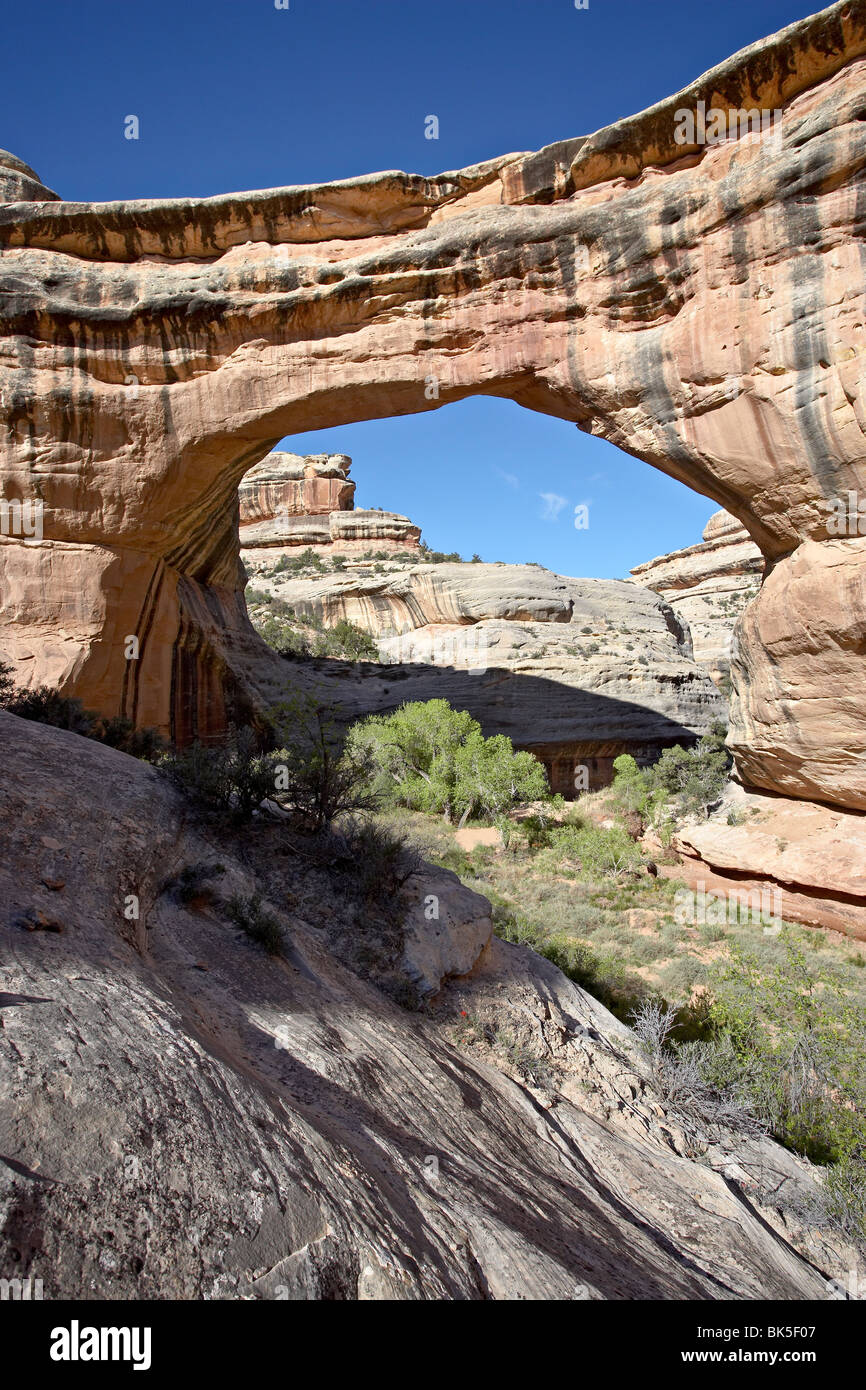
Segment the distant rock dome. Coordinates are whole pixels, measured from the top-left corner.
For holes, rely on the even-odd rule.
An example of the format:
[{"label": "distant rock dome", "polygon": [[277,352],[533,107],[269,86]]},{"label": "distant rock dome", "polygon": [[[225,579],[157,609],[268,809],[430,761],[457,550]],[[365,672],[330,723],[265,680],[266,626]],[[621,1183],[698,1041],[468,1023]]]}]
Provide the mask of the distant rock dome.
[{"label": "distant rock dome", "polygon": [[38,175],[31,167],[8,151],[0,150],[0,202],[35,201],[60,201],[59,195],[42,183]]}]

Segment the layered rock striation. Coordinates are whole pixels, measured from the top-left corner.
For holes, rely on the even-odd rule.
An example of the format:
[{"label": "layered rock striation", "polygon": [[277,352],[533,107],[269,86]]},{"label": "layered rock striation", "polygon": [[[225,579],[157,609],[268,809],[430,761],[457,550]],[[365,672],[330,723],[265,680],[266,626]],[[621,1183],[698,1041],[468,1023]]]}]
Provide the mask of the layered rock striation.
[{"label": "layered rock striation", "polygon": [[634,567],[631,572],[637,583],[658,592],[688,625],[692,638],[695,660],[706,667],[712,679],[723,688],[729,688],[731,652],[735,623],[747,605],[758,593],[764,566],[762,554],[738,519],[723,509],[713,514],[704,529],[702,544],[684,548]]},{"label": "layered rock striation", "polygon": [[[95,709],[156,725],[180,739],[220,733],[237,705],[262,698],[274,667],[250,628],[241,596],[235,497],[241,478],[287,435],[351,421],[427,410],[475,393],[496,394],[574,422],[701,491],[739,518],[774,568],[741,622],[732,664],[732,742],[742,774],[755,786],[866,809],[866,669],[862,643],[863,539],[839,539],[831,520],[837,498],[865,494],[862,205],[866,162],[866,0],[843,1],[747,48],[655,107],[594,133],[430,178],[389,172],[326,184],[215,197],[83,204],[56,199],[20,161],[5,162],[0,210],[0,472],[5,498],[39,505],[41,536],[0,535],[0,646],[27,682],[54,681]],[[704,144],[680,119],[702,102],[727,121],[727,138]],[[738,114],[752,107],[776,114],[762,134],[744,132]]]},{"label": "layered rock striation", "polygon": [[[729,901],[736,894],[775,894],[774,917],[829,929],[866,942],[866,813],[751,791],[731,783],[720,808],[706,821],[681,827],[672,841],[681,858],[676,873],[692,884],[725,895]],[[780,922],[769,923],[778,931]]]},{"label": "layered rock striation", "polygon": [[246,474],[239,488],[239,534],[242,562],[249,573],[257,573],[283,557],[298,553],[298,549],[311,549],[315,554],[349,556],[366,552],[418,552],[421,530],[400,514],[354,507],[355,482],[348,478],[352,459],[346,455],[319,455],[303,456],[275,450]]},{"label": "layered rock striation", "polygon": [[[394,708],[400,701],[441,697],[474,714],[487,734],[506,733],[517,746],[530,749],[545,762],[553,789],[566,795],[604,785],[611,779],[613,759],[626,750],[642,761],[655,760],[666,745],[692,741],[726,713],[724,700],[704,671],[694,663],[688,629],[660,596],[627,582],[568,578],[532,565],[444,563],[370,568],[298,579],[281,573],[255,582],[296,611],[331,626],[346,618],[373,636],[389,669],[380,675],[374,667],[353,675],[339,671],[338,699],[353,716]],[[578,786],[577,767],[586,768]]]}]

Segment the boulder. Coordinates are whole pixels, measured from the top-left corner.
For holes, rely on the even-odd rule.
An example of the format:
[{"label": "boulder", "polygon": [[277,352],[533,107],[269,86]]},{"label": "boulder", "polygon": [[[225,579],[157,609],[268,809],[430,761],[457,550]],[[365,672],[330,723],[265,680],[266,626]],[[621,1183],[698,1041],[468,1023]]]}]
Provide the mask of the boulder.
[{"label": "boulder", "polygon": [[446,980],[469,973],[490,941],[493,932],[490,903],[464,886],[456,874],[443,870],[434,875],[427,873],[419,880],[410,880],[410,892],[405,921],[405,947],[401,967],[422,998],[437,993]]},{"label": "boulder", "polygon": [[683,874],[691,884],[703,883],[707,891],[754,894],[768,892],[772,917],[827,928],[866,942],[866,815],[830,806],[750,791],[732,785],[719,810],[704,822],[684,826],[674,837],[673,844],[683,860],[675,875]]}]

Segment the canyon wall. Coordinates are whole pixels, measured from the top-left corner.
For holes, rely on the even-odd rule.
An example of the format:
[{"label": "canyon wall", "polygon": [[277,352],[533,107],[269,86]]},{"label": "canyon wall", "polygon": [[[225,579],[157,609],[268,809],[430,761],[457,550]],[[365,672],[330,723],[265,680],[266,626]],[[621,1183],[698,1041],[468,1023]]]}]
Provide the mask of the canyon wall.
[{"label": "canyon wall", "polygon": [[[286,435],[361,419],[424,411],[475,393],[496,394],[574,422],[711,497],[740,519],[771,564],[768,579],[740,621],[733,660],[733,744],[741,773],[754,785],[866,809],[866,672],[864,631],[866,538],[839,536],[830,519],[836,501],[866,487],[863,377],[866,0],[845,0],[732,57],[672,97],[598,132],[429,178],[388,171],[332,183],[207,198],[85,203],[62,202],[17,159],[0,154],[0,338],[0,474],[5,499],[38,507],[40,535],[0,534],[0,648],[26,683],[50,680],[106,713],[124,713],[182,738],[219,733],[234,708],[264,697],[275,668],[245,616],[238,559],[236,490],[243,476]],[[727,138],[709,144],[684,134],[681,115],[702,103],[727,119]],[[777,114],[763,134],[746,133],[738,114],[753,107]]]},{"label": "canyon wall", "polygon": [[730,660],[735,622],[749,602],[757,596],[764,567],[763,555],[739,521],[723,509],[713,514],[704,529],[702,544],[683,548],[634,567],[630,572],[637,583],[658,592],[688,625],[692,639],[695,660],[706,668],[712,679],[725,690],[730,685]]},{"label": "canyon wall", "polygon": [[609,783],[615,756],[628,751],[642,761],[654,761],[667,745],[690,742],[726,716],[726,703],[704,671],[694,663],[688,629],[658,595],[625,581],[569,578],[533,565],[450,563],[409,565],[393,563],[376,566],[303,578],[280,573],[255,579],[256,588],[329,627],[346,618],[375,638],[387,669],[368,667],[350,674],[334,662],[321,673],[339,682],[331,687],[344,712],[354,717],[395,708],[401,701],[444,698],[478,718],[486,735],[506,734],[516,746],[530,749],[545,763],[553,790],[568,796]]}]

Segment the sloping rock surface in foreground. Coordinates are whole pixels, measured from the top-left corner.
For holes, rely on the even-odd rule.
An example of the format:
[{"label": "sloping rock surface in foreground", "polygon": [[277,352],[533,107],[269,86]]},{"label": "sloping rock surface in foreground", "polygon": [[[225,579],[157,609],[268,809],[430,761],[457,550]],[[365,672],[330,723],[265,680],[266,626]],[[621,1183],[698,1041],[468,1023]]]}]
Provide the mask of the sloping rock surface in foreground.
[{"label": "sloping rock surface in foreground", "polygon": [[[290,936],[284,960],[271,959],[218,916],[159,891],[165,877],[216,856],[159,774],[135,760],[67,734],[0,715],[4,775],[0,796],[0,934],[3,951],[0,1212],[2,1268],[44,1279],[45,1297],[433,1299],[441,1298],[700,1299],[825,1297],[830,1254],[818,1237],[810,1237],[809,1262],[795,1252],[778,1216],[754,1203],[758,1177],[778,1191],[810,1185],[809,1169],[773,1146],[733,1153],[709,1144],[700,1159],[687,1157],[682,1133],[647,1095],[626,1029],[533,953],[494,942],[467,984],[477,1011],[497,1006],[499,1019],[520,1021],[558,1079],[544,1096],[459,1048],[447,1016],[407,1013],[335,961],[299,902],[272,901]],[[227,891],[250,891],[247,871],[220,846]],[[22,930],[17,917],[32,908],[64,930]],[[132,894],[141,900],[138,923],[123,915]]]}]

